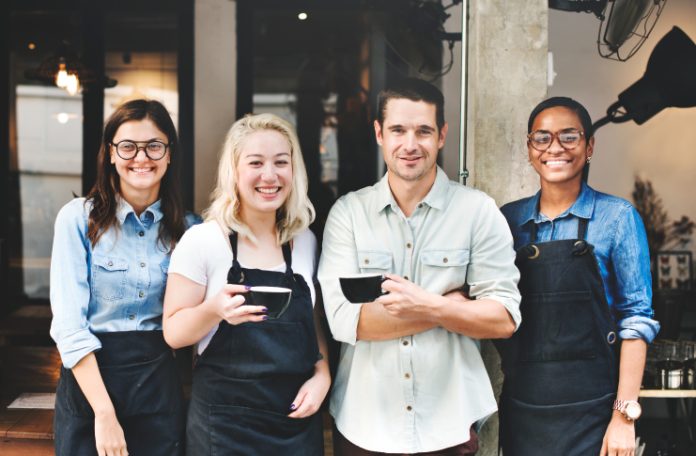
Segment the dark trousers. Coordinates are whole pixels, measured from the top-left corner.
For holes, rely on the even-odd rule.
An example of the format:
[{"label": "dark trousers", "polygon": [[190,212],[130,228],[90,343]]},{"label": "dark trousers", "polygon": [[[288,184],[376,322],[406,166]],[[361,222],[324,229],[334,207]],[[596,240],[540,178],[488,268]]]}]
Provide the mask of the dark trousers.
[{"label": "dark trousers", "polygon": [[[340,433],[334,424],[333,431],[333,440],[335,456],[365,456],[396,455],[405,456],[408,454],[402,453],[387,453],[368,451],[353,444]],[[475,455],[478,450],[478,437],[472,426],[470,430],[470,439],[465,443],[448,448],[430,452],[416,453],[413,455],[430,456],[470,456]]]}]

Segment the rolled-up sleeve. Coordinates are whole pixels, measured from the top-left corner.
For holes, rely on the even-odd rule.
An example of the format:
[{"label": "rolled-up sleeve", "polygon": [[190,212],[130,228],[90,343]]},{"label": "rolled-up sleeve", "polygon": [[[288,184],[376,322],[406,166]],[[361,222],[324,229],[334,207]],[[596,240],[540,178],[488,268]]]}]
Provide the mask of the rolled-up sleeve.
[{"label": "rolled-up sleeve", "polygon": [[520,303],[521,299],[517,284],[520,277],[519,271],[515,265],[515,252],[513,248],[513,239],[506,221],[492,199],[487,197],[481,207],[476,216],[477,221],[473,233],[471,252],[471,261],[467,274],[467,280],[470,286],[470,294],[478,299],[485,298],[495,300],[504,306],[513,319],[517,329],[521,322]]},{"label": "rolled-up sleeve", "polygon": [[619,219],[611,253],[611,262],[613,266],[616,283],[615,290],[614,304],[619,330],[619,336],[623,339],[642,339],[649,344],[655,338],[660,328],[659,323],[652,319],[653,314],[652,305],[652,284],[649,251],[645,229],[642,221],[635,208],[627,204]]},{"label": "rolled-up sleeve", "polygon": [[359,273],[356,246],[352,229],[353,225],[345,197],[336,202],[330,212],[324,229],[322,249],[318,272],[318,277],[321,287],[327,319],[334,339],[338,341],[354,345],[357,339],[357,327],[362,305],[348,302],[340,289],[339,274]]},{"label": "rolled-up sleeve", "polygon": [[58,214],[55,224],[50,273],[50,299],[53,318],[51,323],[50,334],[56,343],[64,366],[69,369],[74,367],[83,357],[101,348],[100,340],[90,331],[87,317],[90,299],[89,272],[88,262],[89,258],[88,241],[86,237],[83,203],[83,199],[76,199],[64,206]]}]

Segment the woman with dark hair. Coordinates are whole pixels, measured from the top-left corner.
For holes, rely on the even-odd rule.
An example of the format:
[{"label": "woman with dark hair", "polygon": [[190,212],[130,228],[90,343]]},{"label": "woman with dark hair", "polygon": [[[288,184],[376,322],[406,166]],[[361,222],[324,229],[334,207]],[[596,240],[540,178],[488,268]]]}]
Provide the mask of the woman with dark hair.
[{"label": "woman with dark hair", "polygon": [[51,303],[53,314],[50,334],[56,342],[63,364],[56,397],[54,428],[56,455],[94,455],[175,455],[183,453],[184,407],[181,387],[173,353],[164,341],[162,333],[162,304],[171,250],[189,226],[197,221],[194,215],[185,216],[178,185],[181,157],[175,128],[165,107],[159,102],[139,99],[127,102],[116,109],[106,123],[99,153],[96,183],[86,198],[76,198],[62,208],[56,219],[51,265]]},{"label": "woman with dark hair", "polygon": [[522,324],[511,339],[499,342],[505,377],[500,407],[501,443],[505,456],[558,455],[633,455],[635,444],[634,422],[640,415],[638,398],[648,345],[656,335],[660,326],[652,319],[649,253],[644,226],[636,210],[626,200],[595,191],[582,180],[583,170],[593,157],[595,140],[589,114],[581,104],[569,98],[555,96],[539,104],[531,113],[528,124],[527,144],[529,161],[539,175],[541,189],[536,195],[507,204],[502,209],[514,236],[520,279]]}]

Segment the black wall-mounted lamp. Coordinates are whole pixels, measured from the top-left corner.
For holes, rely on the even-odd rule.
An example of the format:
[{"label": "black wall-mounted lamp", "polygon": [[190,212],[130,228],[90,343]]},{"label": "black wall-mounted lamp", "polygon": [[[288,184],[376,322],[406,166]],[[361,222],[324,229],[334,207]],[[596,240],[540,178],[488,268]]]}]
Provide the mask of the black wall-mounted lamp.
[{"label": "black wall-mounted lamp", "polygon": [[614,102],[607,110],[607,115],[593,123],[594,131],[610,122],[619,123],[634,120],[638,125],[642,124],[662,110],[669,107],[679,107],[683,108],[696,106],[696,44],[678,27],[673,27],[658,43],[651,53],[644,76],[618,95],[618,101]]}]

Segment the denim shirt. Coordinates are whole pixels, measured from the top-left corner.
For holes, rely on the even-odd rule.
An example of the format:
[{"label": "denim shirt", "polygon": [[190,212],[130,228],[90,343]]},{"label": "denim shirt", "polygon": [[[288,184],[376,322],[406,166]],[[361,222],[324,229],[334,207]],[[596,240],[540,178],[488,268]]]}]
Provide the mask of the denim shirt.
[{"label": "denim shirt", "polygon": [[[50,333],[56,344],[65,368],[72,368],[85,356],[101,348],[101,343],[94,333],[143,330],[160,330],[162,326],[162,305],[171,250],[157,240],[162,215],[159,200],[143,211],[139,218],[128,203],[119,197],[116,214],[118,229],[108,229],[93,248],[87,235],[88,217],[91,206],[84,198],[76,198],[65,205],[56,217],[50,272],[50,298],[53,315]],[[199,217],[189,213],[186,218],[186,226],[201,222]]]},{"label": "denim shirt", "polygon": [[594,246],[594,251],[605,290],[606,298],[622,339],[642,339],[649,343],[655,338],[660,327],[658,322],[652,319],[652,288],[649,253],[644,225],[638,213],[628,201],[614,196],[598,192],[583,183],[578,198],[570,208],[552,220],[538,211],[540,192],[533,196],[507,204],[501,208],[513,234],[515,250],[529,243],[531,223],[537,224],[537,242],[578,238],[578,218],[588,219],[587,241]]}]

